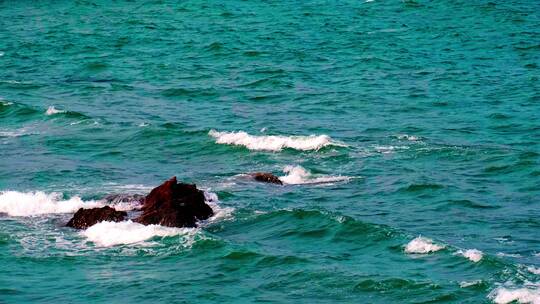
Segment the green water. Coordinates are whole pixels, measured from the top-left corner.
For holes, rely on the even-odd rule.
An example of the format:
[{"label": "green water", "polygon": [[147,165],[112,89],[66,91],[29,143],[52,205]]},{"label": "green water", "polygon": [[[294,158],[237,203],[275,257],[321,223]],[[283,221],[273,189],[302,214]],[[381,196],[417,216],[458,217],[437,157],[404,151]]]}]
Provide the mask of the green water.
[{"label": "green water", "polygon": [[[223,1],[0,1],[0,214],[0,303],[251,303],[256,302],[303,303],[540,303],[540,2],[519,0],[499,1],[265,1]],[[110,193],[145,193],[173,175],[218,196],[220,215],[196,230],[170,232],[173,236],[151,236],[134,243],[125,238],[141,238],[142,233],[126,228],[96,233],[117,243],[106,246],[84,233],[63,227],[72,214],[65,206],[90,204]],[[256,171],[272,172],[291,182],[282,186],[254,183],[242,174]],[[420,235],[445,248],[424,254],[408,252],[406,245]],[[483,252],[477,263],[458,253],[472,248]],[[271,135],[283,136],[284,147],[274,148]],[[212,130],[228,135],[239,137],[224,143]],[[324,136],[318,146],[309,135]]]}]

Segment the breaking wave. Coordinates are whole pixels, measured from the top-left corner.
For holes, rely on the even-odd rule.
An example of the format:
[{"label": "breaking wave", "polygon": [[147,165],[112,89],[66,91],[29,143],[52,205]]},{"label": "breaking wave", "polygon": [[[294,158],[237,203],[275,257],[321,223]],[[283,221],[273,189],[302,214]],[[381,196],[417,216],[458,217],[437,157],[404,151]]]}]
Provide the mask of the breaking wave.
[{"label": "breaking wave", "polygon": [[[0,193],[0,213],[4,213],[10,216],[33,216],[46,214],[69,213],[75,212],[80,208],[90,208],[101,207],[107,205],[104,201],[93,200],[83,201],[80,197],[76,196],[64,200],[63,194],[57,192],[47,193],[40,191],[30,192],[4,191]],[[120,202],[116,204],[109,204],[118,210],[127,211],[132,210],[136,207],[134,203],[128,202]]]},{"label": "breaking wave", "polygon": [[62,113],[64,113],[67,111],[61,110],[59,110],[54,107],[55,106],[49,106],[45,113],[45,114],[50,116],[51,115]]},{"label": "breaking wave", "polygon": [[288,174],[279,178],[283,183],[295,185],[300,184],[319,184],[324,183],[345,182],[349,181],[352,177],[344,176],[314,176],[308,171],[300,166],[286,166],[282,171]]},{"label": "breaking wave", "polygon": [[137,243],[142,242],[155,237],[165,237],[179,235],[191,236],[197,232],[197,228],[182,228],[166,227],[158,225],[144,225],[130,221],[118,222],[101,222],[90,227],[81,233],[83,235],[90,241],[99,246],[107,247],[116,245]]},{"label": "breaking wave", "polygon": [[251,135],[243,131],[235,132],[219,132],[215,130],[209,131],[209,135],[216,139],[216,143],[221,144],[235,145],[244,146],[251,150],[280,151],[286,148],[305,151],[312,150],[318,150],[327,146],[346,146],[339,143],[333,142],[329,136],[325,135],[295,136],[281,136],[273,135],[269,136],[263,135],[259,136]]},{"label": "breaking wave", "polygon": [[479,250],[475,249],[469,249],[467,250],[459,250],[455,253],[458,255],[460,255],[470,260],[471,261],[476,263],[480,261],[483,257],[483,252]]},{"label": "breaking wave", "polygon": [[424,254],[438,251],[445,248],[445,246],[436,244],[431,239],[420,236],[412,240],[406,245],[404,249],[406,253],[419,254]]},{"label": "breaking wave", "polygon": [[519,288],[512,288],[500,287],[494,290],[489,294],[489,298],[493,300],[496,304],[517,303],[523,303],[540,304],[540,284],[530,284],[526,286]]}]

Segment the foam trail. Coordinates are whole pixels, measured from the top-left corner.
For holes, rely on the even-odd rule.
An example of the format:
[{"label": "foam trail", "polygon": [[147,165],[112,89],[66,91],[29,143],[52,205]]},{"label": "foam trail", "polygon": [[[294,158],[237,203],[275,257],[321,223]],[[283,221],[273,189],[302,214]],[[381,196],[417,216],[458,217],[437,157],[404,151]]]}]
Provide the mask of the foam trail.
[{"label": "foam trail", "polygon": [[192,236],[196,233],[197,228],[180,228],[166,227],[158,225],[144,225],[130,221],[118,222],[110,222],[104,221],[90,227],[81,233],[90,241],[95,243],[96,245],[105,247],[123,244],[129,244],[142,242],[155,237],[163,237],[179,235]]},{"label": "foam trail", "polygon": [[286,166],[282,171],[288,174],[279,178],[283,183],[288,184],[296,185],[301,184],[313,184],[328,183],[349,181],[352,177],[342,176],[325,176],[315,177],[307,170],[300,166]]},{"label": "foam trail", "polygon": [[240,145],[252,150],[280,151],[283,149],[288,148],[305,151],[312,150],[318,150],[324,147],[332,145],[335,146],[345,146],[345,145],[334,142],[333,143],[330,137],[326,135],[294,136],[254,136],[242,131],[238,132],[219,132],[215,130],[209,131],[209,135],[215,138],[218,144]]},{"label": "foam trail", "polygon": [[500,287],[491,292],[489,296],[494,302],[498,304],[514,303],[523,303],[540,304],[540,290],[538,285],[531,286],[521,288],[512,289]]},{"label": "foam trail", "polygon": [[65,113],[65,111],[63,110],[59,110],[57,109],[53,106],[49,106],[45,113],[47,115],[52,115],[61,113]]},{"label": "foam trail", "polygon": [[481,250],[473,249],[469,249],[464,251],[462,250],[457,251],[456,254],[460,255],[466,258],[475,263],[480,261],[483,257],[483,252],[479,251]]},{"label": "foam trail", "polygon": [[433,243],[433,240],[419,236],[419,237],[416,238],[412,240],[406,245],[405,250],[406,253],[421,254],[427,254],[425,253],[435,252],[445,248],[445,246]]},{"label": "foam trail", "polygon": [[[0,192],[0,213],[5,213],[11,216],[31,216],[47,214],[66,213],[74,213],[80,208],[90,208],[101,207],[106,205],[105,201],[84,201],[78,196],[71,197],[70,199],[63,199],[63,194],[54,192],[52,193],[46,193],[41,191],[31,192],[5,191]],[[126,211],[134,209],[136,207],[134,203],[123,202],[125,203],[108,204],[118,210]]]}]

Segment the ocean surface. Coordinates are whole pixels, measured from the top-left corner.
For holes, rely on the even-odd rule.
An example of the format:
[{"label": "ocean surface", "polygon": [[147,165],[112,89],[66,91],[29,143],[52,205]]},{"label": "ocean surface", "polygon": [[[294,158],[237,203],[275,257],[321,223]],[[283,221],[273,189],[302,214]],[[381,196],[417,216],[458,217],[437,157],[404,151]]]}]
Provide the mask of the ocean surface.
[{"label": "ocean surface", "polygon": [[[482,1],[377,0],[343,1],[0,1],[0,303],[540,303],[540,2],[535,0]],[[186,229],[103,222],[81,232],[63,226],[78,208],[104,205],[101,197],[113,193],[145,193],[174,175],[203,189],[216,215],[196,228]],[[245,174],[258,171],[271,172],[281,177],[283,186],[253,182]],[[134,206],[127,203],[113,206],[128,211]]]}]

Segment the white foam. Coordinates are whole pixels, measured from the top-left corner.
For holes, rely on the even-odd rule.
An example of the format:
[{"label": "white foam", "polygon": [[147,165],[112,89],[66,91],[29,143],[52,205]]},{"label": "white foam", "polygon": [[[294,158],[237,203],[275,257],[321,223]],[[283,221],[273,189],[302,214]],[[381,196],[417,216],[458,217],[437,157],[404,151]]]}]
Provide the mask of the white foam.
[{"label": "white foam", "polygon": [[77,211],[80,207],[91,208],[101,206],[100,202],[94,201],[83,201],[80,197],[76,196],[66,200],[63,199],[62,194],[58,193],[47,193],[39,191],[31,192],[4,191],[0,193],[0,213],[6,213],[11,216],[29,216],[56,213],[69,213]]},{"label": "white foam", "polygon": [[90,227],[81,233],[90,241],[94,242],[96,245],[105,247],[123,244],[129,244],[142,242],[155,237],[163,237],[179,235],[192,236],[197,232],[197,228],[182,228],[166,227],[158,225],[144,225],[130,221],[118,222],[110,222],[104,221]]},{"label": "white foam", "polygon": [[468,287],[477,285],[482,283],[482,280],[476,280],[472,281],[463,281],[459,283],[459,284],[461,288],[466,288]]},{"label": "white foam", "polygon": [[2,191],[0,194],[0,213],[5,213],[11,216],[31,216],[47,214],[66,213],[74,213],[80,208],[89,208],[102,207],[106,205],[113,207],[117,210],[124,211],[132,210],[138,206],[138,202],[122,202],[114,204],[107,204],[103,201],[94,201],[96,200],[83,201],[80,197],[75,196],[68,199],[64,199],[62,194],[54,192],[50,193],[46,193],[41,191],[29,192],[7,191]]},{"label": "white foam", "polygon": [[65,111],[63,110],[59,110],[57,109],[53,106],[49,106],[45,113],[47,115],[52,115],[60,113],[65,113]]},{"label": "white foam", "polygon": [[397,150],[406,150],[410,148],[407,146],[380,146],[378,145],[373,148],[378,152],[384,154],[388,154],[392,153]]},{"label": "white foam", "polygon": [[288,184],[296,185],[301,184],[311,184],[330,183],[348,181],[352,178],[351,177],[343,176],[321,176],[317,177],[312,175],[309,171],[300,166],[286,166],[282,171],[288,174],[279,178],[283,183]]},{"label": "white foam", "polygon": [[224,207],[220,205],[217,194],[208,191],[204,191],[205,198],[205,202],[211,207],[214,213],[213,216],[206,220],[201,223],[202,226],[220,221],[232,218],[232,213],[234,212],[234,208],[230,207]]},{"label": "white foam", "polygon": [[330,137],[326,135],[294,136],[262,136],[254,136],[242,131],[238,132],[219,132],[215,130],[210,130],[209,135],[215,138],[218,144],[240,145],[252,150],[280,151],[285,148],[307,151],[308,150],[318,150],[326,146],[332,145],[335,146],[345,146],[345,145],[334,142],[333,143]]},{"label": "white foam", "polygon": [[533,266],[529,266],[528,265],[527,270],[530,272],[534,274],[540,275],[540,268],[538,268]]},{"label": "white foam", "polygon": [[402,135],[398,135],[397,138],[401,140],[416,141],[420,140],[419,139],[418,137],[410,135],[404,134],[400,134]]},{"label": "white foam", "polygon": [[424,254],[432,252],[435,252],[445,248],[445,246],[433,243],[433,240],[419,236],[419,237],[416,238],[410,241],[405,247],[405,252],[407,253],[420,254]]},{"label": "white foam", "polygon": [[483,252],[479,250],[475,249],[469,249],[464,251],[462,250],[457,251],[456,254],[460,255],[466,258],[475,263],[480,261],[483,257]]},{"label": "white foam", "polygon": [[495,303],[499,304],[514,303],[512,302],[523,303],[540,304],[540,290],[538,284],[530,286],[515,289],[511,288],[500,287],[492,291],[489,296]]},{"label": "white foam", "polygon": [[25,129],[13,130],[5,130],[5,129],[0,131],[0,137],[18,137],[26,135],[28,135],[28,134]]}]

